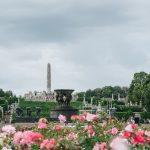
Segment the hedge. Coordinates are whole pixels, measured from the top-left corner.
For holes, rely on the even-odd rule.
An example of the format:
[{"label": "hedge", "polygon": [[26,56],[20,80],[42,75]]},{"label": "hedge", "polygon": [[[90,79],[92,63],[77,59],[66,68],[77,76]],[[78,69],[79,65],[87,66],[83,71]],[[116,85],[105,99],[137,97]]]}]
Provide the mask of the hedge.
[{"label": "hedge", "polygon": [[125,121],[129,119],[130,116],[132,116],[132,112],[128,111],[130,112],[116,112],[115,116],[120,120],[125,120]]},{"label": "hedge", "polygon": [[116,109],[117,107],[117,112],[126,112],[130,111],[135,112],[142,112],[142,108],[138,106],[121,106],[115,105]]},{"label": "hedge", "polygon": [[140,115],[141,113],[141,118],[144,119],[150,119],[150,112],[141,112]]},{"label": "hedge", "polygon": [[[116,112],[115,116],[119,119],[124,120],[125,120],[125,121],[129,119],[129,117],[133,116],[133,113],[129,111],[127,112]],[[141,119],[150,119],[150,112],[137,112],[141,115]]]},{"label": "hedge", "polygon": [[[27,107],[30,107],[32,111],[32,116],[35,117],[36,117],[36,107],[40,107],[41,108],[41,112],[40,117],[44,117],[49,118],[50,114],[50,110],[55,108],[56,105],[57,107],[57,102],[50,102],[34,101],[29,101],[21,100],[19,106],[23,111],[23,116],[25,116],[26,118],[27,114]],[[73,108],[81,109],[82,107],[82,103],[78,101],[79,102],[71,102],[71,106],[75,107]],[[15,120],[15,118],[16,114],[14,112],[13,116],[13,120]]]}]

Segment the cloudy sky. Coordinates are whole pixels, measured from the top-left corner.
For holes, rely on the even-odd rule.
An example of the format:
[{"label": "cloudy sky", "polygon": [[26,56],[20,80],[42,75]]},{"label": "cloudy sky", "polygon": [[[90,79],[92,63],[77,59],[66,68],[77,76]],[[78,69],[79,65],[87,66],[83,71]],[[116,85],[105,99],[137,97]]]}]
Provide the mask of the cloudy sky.
[{"label": "cloudy sky", "polygon": [[132,79],[134,72],[143,71],[149,72],[150,64],[150,0],[66,0],[1,0],[0,3],[0,88],[7,90],[12,90],[17,94],[22,94],[30,90],[46,90],[46,66],[49,61],[52,66],[52,89],[61,88],[72,88],[77,91],[91,88],[92,89],[105,86],[106,85],[113,85],[128,86]]}]

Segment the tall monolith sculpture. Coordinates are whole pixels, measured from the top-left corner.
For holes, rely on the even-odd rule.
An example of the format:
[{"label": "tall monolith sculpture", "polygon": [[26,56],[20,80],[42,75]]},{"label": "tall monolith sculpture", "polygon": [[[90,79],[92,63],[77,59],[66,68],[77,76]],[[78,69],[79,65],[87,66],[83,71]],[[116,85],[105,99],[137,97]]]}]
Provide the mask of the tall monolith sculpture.
[{"label": "tall monolith sculpture", "polygon": [[50,93],[51,91],[51,66],[49,62],[47,65],[47,93]]}]

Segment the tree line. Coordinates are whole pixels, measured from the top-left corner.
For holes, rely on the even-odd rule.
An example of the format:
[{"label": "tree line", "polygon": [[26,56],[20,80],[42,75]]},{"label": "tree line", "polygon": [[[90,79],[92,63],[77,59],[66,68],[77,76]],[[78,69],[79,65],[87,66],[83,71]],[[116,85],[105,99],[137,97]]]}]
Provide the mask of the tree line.
[{"label": "tree line", "polygon": [[93,90],[89,89],[88,90],[84,92],[80,92],[76,95],[78,95],[78,97],[82,97],[83,99],[84,95],[86,97],[93,97],[101,99],[102,98],[112,98],[112,94],[113,94],[113,98],[116,99],[118,99],[118,94],[120,98],[125,98],[128,94],[128,92],[129,88],[127,87],[113,86],[115,87],[110,86],[106,86],[102,88],[97,88]]},{"label": "tree line", "polygon": [[86,99],[90,99],[91,97],[95,97],[95,99],[99,99],[100,100],[103,98],[112,98],[112,93],[115,100],[118,100],[118,93],[120,96],[120,98],[124,98],[127,97],[128,101],[128,102],[132,102],[134,104],[138,104],[142,103],[142,106],[148,111],[150,111],[150,74],[145,72],[138,72],[134,74],[133,78],[129,87],[113,86],[106,86],[101,88],[97,88],[92,90],[93,89],[88,89],[87,91],[83,92],[81,92],[77,93],[79,102],[80,101],[84,99],[83,98],[85,95]]},{"label": "tree line", "polygon": [[5,91],[2,89],[0,89],[0,106],[3,107],[4,112],[5,111],[7,111],[9,104],[10,106],[13,102],[14,103],[18,101],[18,97],[17,99],[16,95],[14,95],[12,91]]},{"label": "tree line", "polygon": [[145,72],[138,72],[140,73],[135,73],[132,81],[130,85],[128,95],[128,99],[134,103],[138,103],[138,105],[141,101],[143,107],[148,111],[150,111],[150,74]]}]

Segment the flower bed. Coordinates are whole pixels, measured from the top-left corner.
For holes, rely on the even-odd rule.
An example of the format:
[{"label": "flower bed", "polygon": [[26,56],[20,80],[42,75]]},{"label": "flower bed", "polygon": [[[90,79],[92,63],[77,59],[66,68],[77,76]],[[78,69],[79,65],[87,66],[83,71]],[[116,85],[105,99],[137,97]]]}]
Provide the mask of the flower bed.
[{"label": "flower bed", "polygon": [[45,118],[41,118],[38,123],[38,125],[31,128],[22,128],[18,127],[16,128],[11,125],[5,125],[1,130],[0,137],[0,141],[1,149],[5,150],[9,149],[22,150],[29,150],[31,149],[36,150],[40,149],[45,150],[104,150],[111,149],[116,150],[141,149],[150,149],[150,131],[149,129],[139,127],[135,124],[127,124],[119,121],[115,119],[105,119],[101,124],[99,121],[99,117],[100,116],[88,113],[85,113],[80,115],[75,115],[71,117],[72,123],[66,123],[66,117],[60,114],[59,118],[60,122],[50,122],[49,124]]}]

